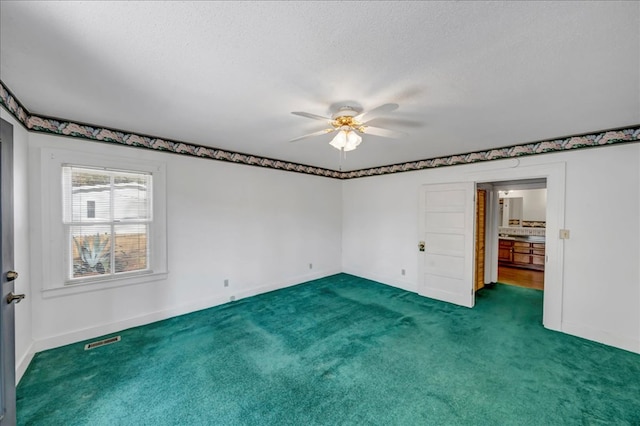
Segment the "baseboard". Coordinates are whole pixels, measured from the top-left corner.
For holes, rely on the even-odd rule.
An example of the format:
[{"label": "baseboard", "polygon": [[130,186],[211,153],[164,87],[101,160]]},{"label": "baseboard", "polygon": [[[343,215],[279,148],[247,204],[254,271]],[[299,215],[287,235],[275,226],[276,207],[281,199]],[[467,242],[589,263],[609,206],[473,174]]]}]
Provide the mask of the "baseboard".
[{"label": "baseboard", "polygon": [[229,299],[220,297],[200,300],[196,302],[165,310],[157,311],[119,321],[86,328],[67,333],[64,333],[36,340],[34,346],[35,352],[47,350],[114,333],[127,329],[144,325],[159,321],[226,303]]},{"label": "baseboard", "polygon": [[332,270],[307,274],[300,275],[284,281],[285,282],[275,282],[255,287],[250,287],[249,289],[241,291],[235,294],[235,300],[243,299],[249,297],[281,289],[314,280],[323,278],[343,272],[337,268],[336,270]]},{"label": "baseboard", "polygon": [[404,280],[400,280],[396,278],[388,277],[380,275],[372,274],[368,271],[364,271],[353,268],[345,268],[342,272],[363,278],[378,282],[410,292],[417,293],[417,284]]},{"label": "baseboard", "polygon": [[614,347],[640,354],[640,339],[634,339],[621,336],[605,331],[578,324],[566,322],[562,322],[562,327],[561,332]]},{"label": "baseboard", "polygon": [[[231,301],[230,295],[225,295],[196,301],[173,308],[144,314],[124,320],[96,326],[35,340],[32,353],[34,353],[114,333],[127,329],[140,326],[224,304]],[[274,282],[264,285],[253,287],[233,294],[233,299],[237,300],[280,289],[339,273],[339,270],[331,270],[306,274],[291,278],[281,282]]]},{"label": "baseboard", "polygon": [[15,371],[16,383],[16,387],[26,371],[32,360],[36,352],[34,348],[34,342],[32,342],[27,349],[20,359],[16,360]]}]

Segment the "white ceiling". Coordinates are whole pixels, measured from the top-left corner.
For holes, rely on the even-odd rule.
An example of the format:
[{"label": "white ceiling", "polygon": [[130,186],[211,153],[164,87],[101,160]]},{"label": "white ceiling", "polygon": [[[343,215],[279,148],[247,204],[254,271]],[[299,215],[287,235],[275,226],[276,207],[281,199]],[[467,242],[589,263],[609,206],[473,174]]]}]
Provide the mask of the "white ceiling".
[{"label": "white ceiling", "polygon": [[400,108],[375,123],[410,134],[398,140],[366,135],[358,150],[348,153],[341,166],[345,171],[487,149],[640,124],[640,2],[587,1],[521,2],[345,2],[324,1],[282,2],[44,2],[1,1],[0,78],[30,112],[139,133],[337,170],[340,165],[339,152],[328,145],[330,135],[289,143],[289,139],[324,128],[324,123],[290,114],[296,110],[327,116],[344,101],[367,110],[385,103],[396,102]]}]

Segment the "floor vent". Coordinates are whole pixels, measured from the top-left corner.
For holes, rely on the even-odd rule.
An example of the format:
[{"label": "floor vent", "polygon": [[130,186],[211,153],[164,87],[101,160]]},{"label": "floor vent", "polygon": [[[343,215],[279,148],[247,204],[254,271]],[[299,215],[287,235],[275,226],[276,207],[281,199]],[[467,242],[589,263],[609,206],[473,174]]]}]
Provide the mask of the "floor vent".
[{"label": "floor vent", "polygon": [[93,349],[102,346],[118,342],[121,340],[121,336],[116,336],[114,337],[113,337],[94,342],[85,345],[84,349],[87,350]]}]

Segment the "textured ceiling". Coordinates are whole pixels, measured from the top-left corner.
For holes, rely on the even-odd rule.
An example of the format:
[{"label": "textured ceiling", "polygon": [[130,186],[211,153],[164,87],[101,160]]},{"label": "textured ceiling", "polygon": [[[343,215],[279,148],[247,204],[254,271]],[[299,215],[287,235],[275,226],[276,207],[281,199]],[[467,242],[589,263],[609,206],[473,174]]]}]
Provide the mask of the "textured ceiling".
[{"label": "textured ceiling", "polygon": [[[1,1],[0,6],[0,78],[31,113],[55,117],[331,169],[353,170],[640,124],[640,2],[398,2],[41,2]],[[376,120],[375,124],[408,133],[408,137],[397,140],[365,135],[361,146],[341,160],[338,151],[328,145],[330,135],[289,143],[289,139],[324,128],[323,122],[292,115],[291,110],[327,115],[344,102],[367,110],[391,101],[400,104],[399,109]]]}]

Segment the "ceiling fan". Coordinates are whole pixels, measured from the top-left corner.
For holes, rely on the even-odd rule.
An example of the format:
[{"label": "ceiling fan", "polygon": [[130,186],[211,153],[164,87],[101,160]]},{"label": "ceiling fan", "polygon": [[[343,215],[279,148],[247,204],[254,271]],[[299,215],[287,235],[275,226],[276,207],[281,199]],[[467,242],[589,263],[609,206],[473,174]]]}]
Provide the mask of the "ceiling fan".
[{"label": "ceiling fan", "polygon": [[326,122],[330,127],[316,132],[298,137],[289,141],[293,142],[310,137],[323,135],[328,133],[337,132],[330,145],[344,152],[353,150],[361,143],[362,139],[361,134],[368,134],[390,138],[398,138],[406,135],[406,133],[368,125],[367,123],[382,114],[396,110],[399,104],[391,103],[387,103],[366,112],[360,112],[351,106],[342,106],[330,118],[305,112],[292,112],[292,114],[301,116]]}]

